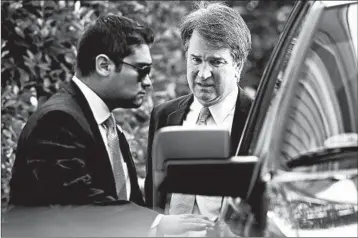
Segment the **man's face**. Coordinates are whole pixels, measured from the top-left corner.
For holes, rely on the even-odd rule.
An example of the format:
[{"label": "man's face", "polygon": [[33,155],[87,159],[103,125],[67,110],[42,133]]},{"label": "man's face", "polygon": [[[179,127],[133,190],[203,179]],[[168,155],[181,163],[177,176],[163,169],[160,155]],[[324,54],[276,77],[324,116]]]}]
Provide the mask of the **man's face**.
[{"label": "man's face", "polygon": [[229,48],[218,48],[212,45],[195,30],[194,31],[188,44],[187,57],[187,78],[190,89],[202,105],[207,106],[215,104],[225,97],[237,87],[237,80],[235,76],[238,71],[237,65],[234,61]]},{"label": "man's face", "polygon": [[126,63],[139,67],[148,66],[152,65],[152,61],[150,53],[149,46],[145,44],[137,46],[133,46],[133,54],[130,55],[123,59],[122,69],[118,72],[118,70],[113,68],[110,72],[110,79],[105,86],[105,91],[104,96],[106,100],[109,107],[118,108],[118,107],[125,108],[136,108],[140,107],[143,101],[147,88],[152,85],[148,74],[144,76],[140,75],[135,67],[125,64]]}]

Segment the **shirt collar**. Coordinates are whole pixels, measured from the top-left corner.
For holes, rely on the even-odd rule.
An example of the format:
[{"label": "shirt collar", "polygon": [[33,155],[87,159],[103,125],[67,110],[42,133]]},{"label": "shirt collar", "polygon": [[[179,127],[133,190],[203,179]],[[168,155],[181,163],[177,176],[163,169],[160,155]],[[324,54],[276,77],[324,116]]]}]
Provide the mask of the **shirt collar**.
[{"label": "shirt collar", "polygon": [[110,112],[108,107],[100,97],[91,89],[88,86],[75,76],[73,76],[72,80],[79,88],[85,97],[90,107],[96,121],[98,125],[101,125],[104,121],[108,119],[110,115]]},{"label": "shirt collar", "polygon": [[[221,124],[229,115],[234,113],[234,111],[236,104],[238,93],[238,87],[234,87],[236,88],[222,100],[216,104],[209,106],[209,109],[212,116],[216,124]],[[196,98],[194,95],[194,99],[190,109],[194,111],[199,115],[199,113],[203,106],[200,103]]]}]

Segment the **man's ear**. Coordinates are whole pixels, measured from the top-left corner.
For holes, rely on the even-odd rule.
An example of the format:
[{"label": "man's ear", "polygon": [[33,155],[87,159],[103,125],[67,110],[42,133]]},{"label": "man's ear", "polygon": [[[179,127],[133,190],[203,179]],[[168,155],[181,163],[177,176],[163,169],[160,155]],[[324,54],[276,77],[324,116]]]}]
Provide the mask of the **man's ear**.
[{"label": "man's ear", "polygon": [[96,64],[96,72],[101,75],[103,76],[107,76],[110,74],[112,67],[113,69],[113,64],[112,62],[107,55],[103,54],[101,54],[97,56],[95,60]]}]

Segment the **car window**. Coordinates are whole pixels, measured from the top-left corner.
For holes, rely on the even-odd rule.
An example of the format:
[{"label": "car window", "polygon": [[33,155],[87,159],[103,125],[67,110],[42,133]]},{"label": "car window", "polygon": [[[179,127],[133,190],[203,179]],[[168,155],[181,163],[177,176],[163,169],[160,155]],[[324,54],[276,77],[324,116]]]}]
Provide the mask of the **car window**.
[{"label": "car window", "polygon": [[[282,132],[271,131],[272,139],[280,132],[283,137],[270,163],[277,162],[274,178],[267,188],[271,198],[267,216],[288,236],[357,236],[357,166],[358,124],[357,120],[358,110],[358,97],[357,16],[357,4],[350,5],[341,5],[324,9],[315,29],[312,40],[298,71],[297,78],[287,80],[298,80],[292,92],[286,121],[281,126]],[[274,120],[280,111],[279,104],[273,103],[272,117],[268,119]],[[267,137],[261,136],[264,142]],[[265,168],[273,169],[266,164]],[[267,146],[266,151],[272,148]],[[267,173],[263,170],[262,175]]]},{"label": "car window", "polygon": [[[294,91],[294,98],[289,114],[288,121],[285,125],[284,137],[279,152],[281,166],[285,169],[285,164],[289,161],[297,158],[304,154],[326,147],[336,147],[343,142],[344,146],[357,145],[357,115],[358,105],[357,92],[358,88],[357,79],[357,5],[350,5],[353,7],[342,6],[326,9],[322,15],[314,34],[313,39],[298,75],[299,81]],[[276,79],[276,88],[271,100],[269,109],[257,141],[251,144],[250,153],[264,159],[270,150],[271,138],[277,138],[276,131],[273,131],[273,125],[278,115],[280,105],[275,101],[286,92],[280,90],[287,63],[291,57],[291,53],[296,45],[296,37],[292,37],[291,46],[287,50],[286,55]],[[265,166],[261,174],[266,174],[267,170],[274,165]],[[299,27],[296,36],[301,31]],[[290,78],[285,80],[294,80]]]},{"label": "car window", "polygon": [[356,36],[357,22],[357,4],[350,7],[336,7],[325,10],[320,20],[311,45],[307,53],[298,75],[299,79],[294,91],[294,98],[289,113],[289,117],[284,129],[283,141],[280,147],[280,158],[283,163],[299,158],[304,154],[329,148],[336,148],[357,146],[358,136],[357,116],[358,112],[358,96],[357,40]]},{"label": "car window", "polygon": [[269,150],[270,139],[273,135],[272,126],[275,121],[275,113],[278,108],[278,104],[276,103],[279,97],[278,95],[282,93],[283,76],[286,72],[288,63],[293,56],[292,53],[295,47],[298,47],[297,43],[297,39],[302,29],[302,25],[306,19],[307,9],[303,11],[302,10],[302,14],[297,20],[294,27],[294,31],[288,36],[287,41],[289,41],[288,45],[285,49],[281,51],[281,54],[278,58],[279,67],[277,71],[273,73],[270,79],[272,81],[275,83],[273,91],[271,96],[268,110],[266,115],[263,120],[263,124],[260,132],[256,134],[250,145],[249,152],[250,156],[252,154],[257,156],[260,158],[264,158]]}]

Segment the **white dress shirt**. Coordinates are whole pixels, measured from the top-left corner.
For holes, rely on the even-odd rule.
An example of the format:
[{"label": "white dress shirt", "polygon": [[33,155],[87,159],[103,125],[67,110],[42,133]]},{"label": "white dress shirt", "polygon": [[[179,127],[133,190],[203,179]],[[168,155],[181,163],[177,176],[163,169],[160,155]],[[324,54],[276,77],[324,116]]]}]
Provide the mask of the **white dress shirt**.
[{"label": "white dress shirt", "polygon": [[[107,106],[99,96],[84,83],[79,79],[75,75],[72,79],[73,81],[79,88],[85,97],[90,107],[98,126],[100,132],[108,153],[113,170],[113,160],[112,156],[109,151],[107,143],[106,129],[103,124],[104,121],[107,120],[111,113]],[[130,196],[131,188],[130,180],[128,174],[128,170],[127,166],[122,157],[121,156],[121,161],[123,166],[126,182],[127,199],[129,200]],[[122,128],[117,124],[118,129],[122,132]],[[98,158],[101,159],[103,158]]]},{"label": "white dress shirt", "polygon": [[[233,121],[238,92],[237,86],[233,91],[222,100],[218,103],[209,107],[210,112],[212,116],[206,122],[206,126],[214,126],[222,128],[228,130],[231,134],[231,129]],[[208,217],[208,218],[213,220],[219,216],[222,202],[222,197],[204,196],[196,195],[196,204],[194,208],[194,213],[199,213]],[[187,116],[183,122],[183,126],[191,127],[195,126],[200,112],[203,107],[198,100],[194,97],[193,103],[191,105]]]}]

